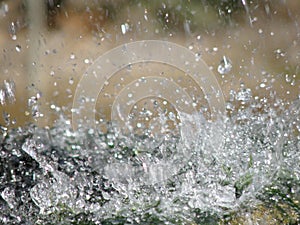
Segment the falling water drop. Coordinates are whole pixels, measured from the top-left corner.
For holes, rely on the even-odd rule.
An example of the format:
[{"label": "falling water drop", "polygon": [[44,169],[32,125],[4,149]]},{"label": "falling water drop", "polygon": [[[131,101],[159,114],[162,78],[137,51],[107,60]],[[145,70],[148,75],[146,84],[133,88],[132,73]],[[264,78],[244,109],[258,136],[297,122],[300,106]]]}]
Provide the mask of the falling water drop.
[{"label": "falling water drop", "polygon": [[0,104],[3,105],[6,103],[5,98],[5,91],[2,89],[0,89]]},{"label": "falling water drop", "polygon": [[17,52],[21,52],[21,46],[20,45],[16,45],[16,48],[15,48]]},{"label": "falling water drop", "polygon": [[71,60],[75,59],[75,54],[73,53],[71,53],[70,58]]},{"label": "falling water drop", "polygon": [[15,94],[15,82],[12,80],[4,80],[4,88],[7,100],[10,102],[8,103],[14,103],[16,101]]},{"label": "falling water drop", "polygon": [[[297,20],[290,21],[289,17],[275,19],[287,9],[290,17],[295,9],[286,7],[287,3],[298,5],[297,1],[279,0],[281,9],[276,8],[275,1],[226,0],[212,1],[167,1],[153,4],[137,0],[135,4],[127,4],[128,0],[108,1],[96,1],[88,0],[65,4],[56,18],[59,26],[50,32],[39,29],[39,49],[44,52],[42,69],[38,77],[43,87],[51,79],[50,84],[55,83],[53,99],[49,89],[43,91],[45,97],[50,96],[49,101],[40,98],[39,94],[29,95],[27,112],[28,119],[40,117],[45,102],[56,118],[62,116],[67,109],[69,101],[56,94],[58,89],[68,86],[67,93],[71,98],[81,70],[80,64],[86,68],[93,63],[93,57],[120,42],[134,41],[139,38],[173,40],[186,46],[190,41],[185,39],[197,34],[193,45],[187,47],[194,52],[193,60],[187,60],[185,66],[190,67],[193,61],[199,64],[208,52],[212,57],[211,68],[224,78],[224,94],[231,89],[228,97],[227,110],[230,116],[225,119],[227,129],[223,130],[215,121],[196,116],[184,116],[172,110],[172,103],[167,101],[153,101],[153,106],[141,104],[132,108],[132,129],[140,130],[141,136],[119,135],[112,121],[107,133],[102,133],[96,128],[72,130],[70,119],[59,118],[51,127],[37,127],[33,124],[10,130],[5,127],[13,124],[14,110],[23,111],[21,95],[17,105],[12,107],[7,103],[15,102],[17,97],[14,83],[8,80],[0,84],[0,178],[0,224],[211,224],[220,224],[216,221],[225,215],[225,224],[231,223],[228,214],[240,217],[240,209],[246,212],[247,216],[234,224],[259,224],[283,223],[281,218],[264,219],[271,216],[263,210],[258,213],[263,219],[254,222],[251,217],[252,208],[261,210],[263,203],[259,197],[264,194],[263,186],[268,186],[267,207],[275,210],[293,206],[293,211],[299,219],[299,156],[300,140],[298,78],[299,71],[293,71],[299,59],[297,37],[291,40],[290,35],[300,35]],[[7,25],[2,33],[9,32],[7,48],[3,49],[3,77],[26,74],[25,60],[38,68],[42,64],[35,59],[27,61],[27,49],[34,49],[34,41],[27,39],[26,30],[36,29],[31,21],[26,19],[25,27],[20,26],[21,13],[16,17],[7,14],[8,6],[11,12],[16,3],[0,0],[0,16]],[[286,107],[277,114],[278,108],[286,101],[280,101],[274,109],[267,104],[272,101],[266,93],[262,102],[258,97],[273,87],[270,77],[279,81],[278,86],[286,87],[290,98],[295,91],[298,96],[293,109]],[[125,72],[115,85],[115,79],[104,81],[105,100],[108,95],[116,97],[117,93],[109,93],[110,87],[120,90],[135,77],[136,68],[133,63],[117,72]],[[98,98],[80,97],[81,102],[97,102],[97,107],[86,110],[95,112],[95,120],[105,123],[111,122],[99,117],[96,109],[106,110],[106,105]],[[150,85],[148,74],[139,73],[145,78],[140,78],[124,96],[131,100],[137,96],[134,88]],[[221,129],[227,143],[220,149],[214,148],[212,143],[220,141],[214,133]],[[95,30],[91,32],[82,27],[68,29],[71,23],[79,26],[78,22],[91,23]],[[228,22],[213,16],[222,6],[226,10]],[[136,57],[126,51],[107,62],[112,65],[126,56]],[[193,148],[177,138],[181,136],[196,142]],[[184,128],[179,132],[169,132],[169,123]],[[84,9],[69,10],[69,4],[84,4]],[[194,108],[201,107],[194,94],[191,102]],[[110,15],[110,8],[118,4],[116,15]],[[163,10],[159,13],[164,21],[154,21],[158,10]],[[93,75],[105,76],[100,66]],[[57,0],[47,0],[47,4],[54,8]],[[236,87],[239,82],[247,82],[247,86]],[[190,85],[184,89],[188,92],[195,92]],[[97,23],[103,15],[106,24]],[[179,88],[171,92],[176,95],[181,93]],[[205,103],[201,112],[210,110]],[[209,100],[212,95],[205,95],[202,100]],[[56,60],[67,59],[61,64],[56,64]],[[178,74],[172,74],[171,79],[176,81]],[[183,99],[180,95],[174,102],[178,103]],[[246,24],[241,11],[250,22]],[[168,77],[168,71],[158,76]],[[155,139],[150,145],[144,138],[151,140]],[[154,71],[149,71],[149,76],[155,76]],[[144,36],[139,37],[143,30],[147,31]],[[261,67],[268,72],[260,74]],[[197,126],[195,133],[190,124]],[[97,2],[101,2],[101,7],[95,7]],[[259,16],[265,12],[268,18]],[[186,83],[183,78],[178,84]],[[205,81],[205,88],[211,86]],[[274,83],[274,91],[279,91]],[[18,92],[22,91],[22,86],[18,87]],[[286,174],[278,179],[282,172]],[[291,198],[291,193],[298,198]],[[17,77],[18,84],[23,85]],[[296,219],[290,223],[300,222]],[[280,186],[281,179],[285,184]],[[92,48],[88,40],[93,42]]]},{"label": "falling water drop", "polygon": [[201,53],[196,53],[195,55],[195,59],[197,62],[201,60]]},{"label": "falling water drop", "polygon": [[43,115],[40,111],[40,105],[39,101],[40,97],[41,97],[39,93],[36,94],[36,95],[29,98],[28,101],[28,106],[30,110],[32,117],[36,119],[40,117],[43,117]]},{"label": "falling water drop", "polygon": [[121,25],[121,31],[123,35],[127,33],[129,31],[129,27],[130,28],[128,23],[125,23]]},{"label": "falling water drop", "polygon": [[6,126],[9,126],[11,122],[11,117],[10,119],[11,115],[10,114],[4,111],[3,114],[3,119],[5,123]]},{"label": "falling water drop", "polygon": [[15,94],[15,85],[14,81],[10,80],[4,80],[3,84],[4,82],[3,88],[0,88],[0,103],[1,105],[5,105],[8,102],[12,104],[13,103],[16,101]]},{"label": "falling water drop", "polygon": [[231,70],[232,69],[232,65],[230,59],[229,59],[225,56],[223,56],[223,58],[220,63],[217,69],[218,71],[221,75],[228,74]]}]

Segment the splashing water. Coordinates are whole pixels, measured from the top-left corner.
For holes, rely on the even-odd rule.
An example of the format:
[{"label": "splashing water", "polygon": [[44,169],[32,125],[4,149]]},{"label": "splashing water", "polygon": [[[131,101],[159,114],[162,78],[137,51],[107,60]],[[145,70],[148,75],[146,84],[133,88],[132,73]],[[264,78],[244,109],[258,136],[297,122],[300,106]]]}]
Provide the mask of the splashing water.
[{"label": "splashing water", "polygon": [[15,85],[14,81],[10,80],[4,80],[2,89],[1,87],[0,90],[0,105],[4,105],[8,103],[12,104],[13,103],[16,101],[15,96]]},{"label": "splashing water", "polygon": [[[49,129],[30,126],[10,131],[5,137],[1,145],[1,174],[0,178],[1,202],[1,223],[43,224],[47,222],[68,224],[77,221],[91,221],[96,224],[105,223],[122,224],[127,223],[132,224],[152,221],[154,223],[189,223],[197,220],[207,212],[211,215],[221,218],[230,212],[239,210],[246,206],[255,206],[259,201],[258,194],[263,194],[264,188],[276,182],[280,173],[288,169],[294,180],[299,181],[299,124],[300,102],[296,101],[292,106],[275,108],[269,105],[267,110],[256,111],[261,105],[259,101],[251,100],[251,107],[244,108],[222,122],[209,122],[203,118],[193,117],[199,125],[198,132],[194,137],[195,144],[188,146],[176,137],[165,138],[157,147],[148,146],[142,136],[125,137],[113,132],[113,127],[105,134],[92,129],[73,132],[70,126],[70,122],[62,117],[53,128]],[[209,130],[215,131],[226,125],[227,129],[223,132],[226,142],[222,149],[217,149]],[[235,105],[245,93],[243,89],[231,103]],[[189,154],[188,160],[182,161],[183,154]],[[294,194],[299,197],[299,189],[295,189]],[[180,165],[180,170],[171,171]],[[168,180],[160,178],[168,175]]]},{"label": "splashing water", "polygon": [[[139,111],[133,100],[139,101],[143,98],[131,90],[139,86],[142,94],[149,87],[154,87],[147,94],[162,97],[165,89],[173,91],[170,98],[183,109],[199,104],[196,94],[189,96],[195,90],[179,89],[177,76],[161,81],[162,73],[157,77],[150,76],[128,84],[119,94],[112,115],[122,119],[130,109],[129,122],[121,125],[99,119],[107,127],[105,131],[80,126],[74,131],[69,120],[62,116],[53,127],[40,128],[30,124],[21,128],[11,129],[0,125],[0,224],[220,224],[228,224],[230,219],[241,215],[246,217],[239,224],[255,224],[249,214],[270,209],[281,211],[284,217],[292,215],[294,221],[287,224],[300,224],[300,218],[300,100],[289,103],[279,99],[266,98],[260,99],[252,94],[260,88],[267,90],[269,83],[265,80],[254,90],[242,84],[239,90],[230,92],[230,99],[226,104],[227,111],[230,115],[215,119],[207,119],[202,115],[179,112],[175,113],[167,108],[168,101],[151,99],[158,115],[143,105],[143,110]],[[225,54],[217,66],[203,72],[208,77],[200,77],[198,85],[201,89],[211,89],[210,93],[204,90],[204,99],[209,106],[211,98],[217,97],[213,102],[218,103],[222,94],[210,79],[212,70],[216,69],[222,77],[231,81],[234,58],[234,54],[230,54],[231,61]],[[180,24],[186,35],[194,35],[194,26],[188,17],[196,13],[188,8],[182,13],[181,4],[170,8],[162,2],[162,8],[157,11],[166,32],[172,24]],[[104,66],[99,66],[90,57],[84,58],[83,63],[88,66],[93,76],[97,78],[97,69],[102,68],[110,62],[118,68],[129,62],[128,71],[133,70],[132,60],[139,54],[134,54],[128,62],[121,62],[119,56],[128,54],[126,48],[122,48],[122,53],[101,61]],[[189,68],[185,73],[189,74],[194,62],[201,63],[202,53],[193,54],[191,59],[187,59],[181,50],[165,57],[175,65],[182,63],[182,68]],[[15,102],[15,82],[6,79],[0,87],[0,107]],[[44,116],[41,112],[41,95],[37,93],[29,98],[25,115],[31,115],[35,120]],[[251,28],[255,28],[260,25],[252,6],[259,7],[258,3],[245,0],[239,0],[239,4],[244,8]],[[136,28],[134,21],[127,19],[115,28],[124,37],[129,38]],[[91,105],[96,107],[96,98],[99,92],[94,97],[79,95],[82,107],[84,101],[92,104],[82,108],[93,114],[90,118],[97,120]],[[17,21],[8,23],[8,29],[11,38],[14,42],[23,23]],[[156,55],[160,57],[172,49],[148,47],[150,54],[145,59]],[[92,87],[101,85],[108,86],[109,80],[88,83],[82,94],[98,89]],[[286,73],[284,78],[288,85],[294,86],[298,75]],[[25,53],[28,45],[14,43],[13,53]],[[256,52],[256,39],[252,37],[248,44],[253,56],[261,54]],[[285,48],[273,51],[277,60],[287,56]],[[206,1],[224,3],[227,14],[231,16],[234,6],[225,4],[230,1]],[[274,18],[279,11],[273,12],[266,1],[265,8],[267,15]],[[7,14],[8,6],[3,3],[0,8],[0,17]],[[10,113],[3,113],[6,127],[10,125]],[[144,21],[151,21],[150,8],[144,12]],[[223,49],[219,44],[211,49],[214,56]],[[72,53],[67,57],[71,60],[79,59],[81,54]],[[267,29],[258,27],[258,33],[262,36],[267,35]],[[197,36],[197,41],[206,41],[207,36],[203,33]],[[258,224],[269,224],[264,214]],[[130,127],[130,132],[123,133],[119,127]],[[50,108],[60,113],[59,107],[51,103]],[[211,8],[203,7],[209,14],[199,13],[209,18]],[[178,19],[176,15],[180,12],[185,16]],[[270,36],[277,35],[275,29],[270,32]],[[253,57],[252,63],[263,59]],[[226,31],[221,30],[224,36],[231,34]],[[272,223],[281,222],[272,217]],[[214,38],[216,32],[208,30]],[[69,84],[75,83],[75,79],[71,78]],[[221,8],[218,8],[219,14],[224,14]],[[203,113],[209,109],[197,109]],[[58,72],[50,71],[52,77]],[[242,69],[242,65],[234,64],[238,68]],[[283,64],[288,68],[288,60]],[[74,115],[84,115],[76,111]],[[155,29],[155,33],[159,34],[159,29]],[[293,45],[298,44],[295,38]],[[231,48],[228,44],[225,51]],[[244,35],[237,35],[242,39]],[[130,47],[130,43],[123,46]]]}]

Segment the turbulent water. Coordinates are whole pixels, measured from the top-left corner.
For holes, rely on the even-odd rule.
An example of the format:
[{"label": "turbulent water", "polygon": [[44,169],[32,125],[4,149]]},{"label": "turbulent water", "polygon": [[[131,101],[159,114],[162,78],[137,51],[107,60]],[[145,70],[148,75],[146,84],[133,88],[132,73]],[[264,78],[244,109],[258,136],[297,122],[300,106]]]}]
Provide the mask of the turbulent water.
[{"label": "turbulent water", "polygon": [[279,186],[278,182],[282,177],[292,180],[291,185],[293,197],[299,200],[300,191],[298,186],[300,174],[299,134],[300,130],[300,100],[295,101],[292,105],[279,100],[274,100],[245,98],[245,93],[237,93],[233,101],[227,103],[227,108],[231,115],[221,121],[210,122],[197,116],[191,117],[198,127],[191,137],[190,130],[182,128],[181,136],[166,135],[160,139],[160,143],[153,144],[153,140],[142,136],[124,136],[114,130],[113,126],[104,134],[92,129],[73,131],[69,121],[61,117],[53,128],[38,128],[32,125],[12,130],[1,127],[0,196],[0,224],[132,224],[141,223],[174,224],[207,222],[213,224],[219,219],[231,213],[250,209],[260,203],[267,187],[274,185]]}]

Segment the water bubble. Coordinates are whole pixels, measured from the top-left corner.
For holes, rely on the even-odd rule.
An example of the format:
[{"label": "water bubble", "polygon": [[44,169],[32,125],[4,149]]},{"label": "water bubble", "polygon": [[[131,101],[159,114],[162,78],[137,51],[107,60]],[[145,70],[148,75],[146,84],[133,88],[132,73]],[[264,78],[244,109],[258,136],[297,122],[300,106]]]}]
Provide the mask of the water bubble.
[{"label": "water bubble", "polygon": [[225,56],[223,56],[223,58],[218,66],[217,71],[218,69],[218,72],[222,75],[227,74],[231,71],[232,67],[232,65],[230,59],[229,59]]}]

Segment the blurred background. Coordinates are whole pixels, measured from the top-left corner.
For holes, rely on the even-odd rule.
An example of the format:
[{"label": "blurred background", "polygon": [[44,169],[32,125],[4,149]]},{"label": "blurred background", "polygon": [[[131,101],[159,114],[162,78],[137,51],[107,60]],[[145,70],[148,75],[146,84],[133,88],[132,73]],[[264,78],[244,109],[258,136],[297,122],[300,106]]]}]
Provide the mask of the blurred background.
[{"label": "blurred background", "polygon": [[[146,39],[165,40],[175,42],[188,48],[204,60],[215,74],[227,100],[231,98],[232,93],[242,89],[248,90],[253,98],[261,98],[263,103],[274,96],[282,101],[291,102],[299,97],[300,63],[300,1],[294,0],[157,0],[150,1],[141,0],[27,0],[1,0],[0,5],[0,123],[2,127],[22,126],[27,122],[33,122],[41,126],[51,125],[60,112],[70,118],[75,89],[82,75],[95,59],[110,49],[123,43]],[[108,103],[104,100],[98,104],[104,109]],[[228,112],[236,109],[228,107]],[[113,91],[113,81],[110,87]]]}]

